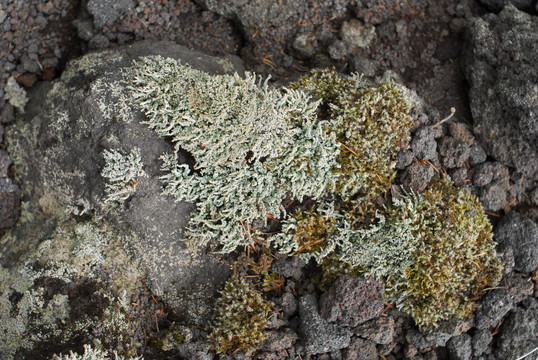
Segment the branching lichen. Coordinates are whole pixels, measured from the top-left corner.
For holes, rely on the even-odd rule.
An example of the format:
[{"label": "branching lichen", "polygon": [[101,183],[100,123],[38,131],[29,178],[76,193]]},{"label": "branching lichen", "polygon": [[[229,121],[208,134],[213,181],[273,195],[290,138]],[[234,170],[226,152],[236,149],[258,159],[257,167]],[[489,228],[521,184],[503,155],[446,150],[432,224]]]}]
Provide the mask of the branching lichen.
[{"label": "branching lichen", "polygon": [[[135,63],[131,70],[133,95],[148,117],[148,125],[161,136],[170,138],[175,145],[176,153],[163,155],[164,193],[175,196],[177,200],[197,203],[198,211],[191,219],[189,235],[202,240],[219,239],[225,252],[233,251],[237,246],[252,243],[252,235],[256,230],[250,226],[256,219],[265,219],[268,214],[277,218],[286,214],[281,202],[289,194],[299,200],[306,196],[318,198],[337,181],[331,170],[337,166],[336,159],[340,145],[323,131],[324,122],[316,119],[317,104],[301,91],[270,89],[266,79],[265,83],[248,73],[244,79],[237,75],[223,75],[213,76],[181,64],[175,60],[158,57],[147,57]],[[188,151],[194,158],[196,163],[191,167],[179,161],[178,150]]]},{"label": "branching lichen", "polygon": [[54,355],[51,360],[141,360],[143,357],[126,357],[118,355],[115,351],[113,355],[109,355],[107,351],[102,351],[98,349],[94,349],[91,345],[84,345],[84,353],[81,355],[72,352],[68,355]]},{"label": "branching lichen", "polygon": [[141,160],[140,149],[134,148],[127,156],[116,150],[103,150],[103,156],[105,159],[105,166],[100,174],[109,181],[105,186],[105,191],[107,195],[105,202],[109,202],[116,201],[122,203],[130,197],[136,191],[136,186],[145,174]]}]

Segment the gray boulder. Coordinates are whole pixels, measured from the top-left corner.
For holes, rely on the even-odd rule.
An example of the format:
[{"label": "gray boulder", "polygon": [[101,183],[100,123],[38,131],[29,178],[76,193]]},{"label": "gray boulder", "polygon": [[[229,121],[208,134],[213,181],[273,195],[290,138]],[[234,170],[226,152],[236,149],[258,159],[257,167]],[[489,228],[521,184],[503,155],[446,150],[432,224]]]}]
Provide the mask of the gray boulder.
[{"label": "gray boulder", "polygon": [[502,163],[512,168],[520,174],[527,190],[531,189],[538,174],[538,100],[537,92],[538,70],[535,63],[538,58],[538,18],[518,10],[514,6],[508,5],[498,15],[488,14],[482,18],[471,19],[467,33],[463,62],[466,77],[470,84],[469,96],[474,125],[474,131],[478,139],[490,155]]},{"label": "gray boulder", "polygon": [[[81,351],[83,343],[100,342],[107,348],[126,349],[137,343],[143,343],[146,321],[139,311],[150,311],[152,325],[158,321],[160,309],[187,323],[206,325],[215,293],[230,274],[230,262],[210,250],[208,244],[185,242],[183,234],[193,206],[161,195],[161,154],[173,151],[173,147],[144,124],[144,116],[128,97],[126,69],[140,56],[158,55],[180,59],[196,68],[214,74],[243,69],[238,58],[213,58],[171,43],[145,42],[112,50],[90,54],[70,63],[60,79],[40,84],[31,92],[25,115],[21,115],[16,125],[7,129],[7,144],[23,194],[22,213],[18,224],[0,243],[0,358],[44,358],[60,351]],[[104,150],[116,151],[120,154],[130,153],[139,148],[144,177],[126,184],[130,197],[122,202],[108,201],[105,179],[100,175],[105,165]]]}]

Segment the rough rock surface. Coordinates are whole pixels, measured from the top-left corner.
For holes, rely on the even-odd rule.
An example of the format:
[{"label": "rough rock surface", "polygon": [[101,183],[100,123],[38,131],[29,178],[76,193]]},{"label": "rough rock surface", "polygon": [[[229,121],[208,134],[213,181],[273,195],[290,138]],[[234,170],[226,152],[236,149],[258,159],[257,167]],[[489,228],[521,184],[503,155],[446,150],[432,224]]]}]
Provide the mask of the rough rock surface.
[{"label": "rough rock surface", "polygon": [[471,20],[467,38],[464,62],[466,69],[466,76],[470,84],[469,97],[474,123],[474,131],[480,142],[495,159],[512,168],[523,176],[525,186],[529,191],[533,186],[533,182],[538,176],[538,96],[538,69],[535,62],[538,57],[538,18],[518,10],[510,4],[498,15],[488,14],[482,18],[475,18]]},{"label": "rough rock surface", "polygon": [[530,272],[535,270],[538,266],[538,226],[530,219],[522,215],[515,211],[512,211],[503,218],[497,227],[495,233],[495,240],[501,245],[510,246],[513,251],[515,263],[514,270],[522,272]]},{"label": "rough rock surface", "polygon": [[474,356],[478,356],[482,355],[487,348],[491,341],[492,341],[493,337],[490,330],[488,329],[483,329],[485,330],[480,330],[475,333],[472,338],[472,342],[473,354]]},{"label": "rough rock surface", "polygon": [[492,328],[498,325],[503,316],[513,308],[513,301],[506,289],[496,289],[484,296],[481,306],[476,315],[476,329],[485,329]]},{"label": "rough rock surface", "polygon": [[519,307],[512,312],[503,323],[495,354],[498,359],[517,359],[538,347],[538,339],[536,335],[538,328],[538,300],[530,298],[523,305],[523,307]]},{"label": "rough rock surface", "polygon": [[506,6],[510,4],[516,7],[521,10],[526,11],[530,11],[533,9],[533,5],[534,1],[532,0],[478,0],[483,4],[495,11],[501,11]]},{"label": "rough rock surface", "polygon": [[135,7],[135,2],[132,0],[89,0],[87,4],[87,8],[89,12],[93,17],[93,22],[96,28],[100,29],[109,21],[114,21],[121,15],[125,12],[131,10]]},{"label": "rough rock surface", "polygon": [[447,344],[447,347],[449,351],[450,359],[455,360],[469,360],[473,354],[472,347],[472,340],[470,335],[466,334],[461,334],[449,340]]},{"label": "rough rock surface", "polygon": [[356,337],[352,340],[350,345],[343,353],[343,360],[375,360],[379,359],[379,357],[374,342]]},{"label": "rough rock surface", "polygon": [[335,282],[327,292],[322,295],[320,302],[320,313],[327,321],[336,322],[345,326],[354,327],[364,322],[379,316],[383,310],[384,306],[382,285],[378,282],[370,278],[364,277],[356,277],[347,275],[343,275]]},{"label": "rough rock surface", "polygon": [[371,340],[377,344],[382,344],[387,345],[391,343],[394,337],[395,327],[395,323],[393,317],[378,317],[377,319],[373,319],[366,322],[360,325],[354,329],[354,333],[363,338]]},{"label": "rough rock surface", "polygon": [[[216,59],[171,43],[144,42],[110,51],[90,54],[72,63],[59,80],[42,84],[32,91],[25,115],[19,124],[8,129],[8,147],[11,155],[16,161],[16,175],[21,184],[25,200],[20,223],[0,242],[0,302],[0,343],[16,344],[24,338],[23,344],[1,348],[2,359],[9,359],[17,348],[25,349],[27,356],[36,356],[33,349],[45,349],[40,356],[52,355],[49,351],[81,347],[89,331],[102,331],[97,337],[121,343],[120,334],[135,341],[141,340],[117,329],[94,325],[120,303],[125,309],[116,316],[128,313],[140,286],[150,292],[179,320],[201,324],[207,319],[218,285],[224,282],[230,274],[230,265],[223,258],[208,252],[207,245],[184,242],[182,234],[193,206],[161,195],[160,155],[172,151],[171,146],[142,123],[144,115],[130,104],[126,108],[119,105],[125,91],[122,71],[140,56],[153,54],[174,57],[210,73],[224,73],[225,69],[241,71],[241,63],[235,58]],[[103,149],[113,149],[127,153],[134,148],[142,148],[141,158],[146,176],[137,184],[135,193],[123,206],[105,202],[104,180],[100,173],[104,166]],[[109,325],[129,327],[127,320]],[[19,322],[26,325],[14,327]]]},{"label": "rough rock surface", "polygon": [[315,354],[324,353],[348,347],[350,343],[351,332],[336,325],[328,322],[320,316],[317,301],[314,295],[309,294],[302,297],[299,302],[300,324],[300,330],[305,350],[307,354]]}]

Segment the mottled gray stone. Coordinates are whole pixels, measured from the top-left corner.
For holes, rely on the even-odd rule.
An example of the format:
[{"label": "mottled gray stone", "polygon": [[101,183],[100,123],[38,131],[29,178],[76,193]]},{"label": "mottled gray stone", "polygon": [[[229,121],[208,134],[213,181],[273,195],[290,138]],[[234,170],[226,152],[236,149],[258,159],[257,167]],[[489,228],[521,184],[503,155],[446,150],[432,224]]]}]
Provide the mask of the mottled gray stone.
[{"label": "mottled gray stone", "polygon": [[481,305],[476,314],[476,328],[480,330],[485,329],[490,329],[496,327],[504,316],[511,310],[514,305],[511,297],[509,293],[506,289],[495,289],[486,294],[481,301]]},{"label": "mottled gray stone", "polygon": [[134,9],[135,3],[133,0],[89,0],[87,4],[87,9],[89,13],[93,16],[93,20],[94,24],[97,29],[101,29],[108,21],[114,21],[120,16],[127,11]]},{"label": "mottled gray stone", "polygon": [[322,295],[320,302],[320,312],[323,317],[329,321],[338,323],[344,326],[354,327],[364,322],[374,318],[380,315],[384,308],[383,291],[382,285],[374,279],[365,277],[356,277],[348,275],[343,275],[335,282],[327,292]]},{"label": "mottled gray stone", "polygon": [[434,130],[431,126],[427,126],[419,129],[413,136],[411,143],[411,148],[414,154],[418,159],[423,160],[430,160],[434,159],[436,154],[437,144],[434,137]]},{"label": "mottled gray stone", "polygon": [[414,191],[420,192],[424,191],[436,173],[435,169],[429,164],[425,164],[415,161],[404,171],[401,177],[402,186],[408,189],[412,189]]},{"label": "mottled gray stone", "polygon": [[349,347],[343,351],[343,360],[375,360],[379,359],[376,347],[374,342],[356,337],[354,337],[351,342]]},{"label": "mottled gray stone", "polygon": [[473,335],[472,341],[473,355],[478,356],[482,355],[486,350],[488,346],[492,341],[493,337],[489,329],[485,329],[479,330]]},{"label": "mottled gray stone", "polygon": [[390,344],[393,340],[395,331],[395,323],[393,317],[379,317],[379,318],[370,320],[360,325],[353,330],[355,334],[363,338],[368,339],[372,341],[377,344],[381,344],[386,345]]},{"label": "mottled gray stone", "polygon": [[516,7],[521,10],[526,11],[532,11],[533,7],[534,0],[479,0],[479,2],[485,5],[489,8],[495,11],[500,11],[506,6],[510,4]]},{"label": "mottled gray stone", "polygon": [[514,211],[510,211],[501,221],[495,229],[495,239],[499,244],[512,247],[514,255],[515,263],[514,270],[522,272],[530,272],[535,270],[538,266],[538,226],[530,219]]},{"label": "mottled gray stone", "polygon": [[345,57],[349,54],[349,51],[345,43],[339,40],[337,40],[330,45],[329,45],[328,49],[328,53],[332,60],[340,60]]},{"label": "mottled gray stone", "polygon": [[284,331],[266,331],[267,338],[264,342],[260,344],[259,349],[266,351],[279,351],[291,348],[298,338],[297,334],[288,329]]},{"label": "mottled gray stone", "polygon": [[314,44],[314,42],[316,39],[315,35],[311,33],[304,33],[296,36],[294,40],[291,45],[295,55],[301,59],[306,59],[310,58],[315,55],[316,51]]},{"label": "mottled gray stone", "polygon": [[314,295],[309,294],[302,297],[299,302],[300,326],[300,333],[306,354],[317,354],[324,353],[339,349],[347,348],[350,344],[351,332],[336,325],[328,322],[320,316],[316,299]]},{"label": "mottled gray stone", "polygon": [[538,68],[535,64],[538,57],[538,18],[518,10],[509,4],[498,15],[488,14],[482,18],[473,18],[469,22],[463,59],[466,77],[470,84],[469,95],[475,134],[482,145],[492,157],[522,174],[525,180],[524,185],[527,189],[532,188],[534,180],[538,177],[538,92]]},{"label": "mottled gray stone", "polygon": [[472,345],[472,340],[470,335],[465,333],[451,338],[447,343],[447,347],[449,351],[449,356],[451,360],[469,360],[473,354]]},{"label": "mottled gray stone", "polygon": [[486,161],[487,157],[486,150],[485,152],[484,148],[477,142],[476,141],[470,149],[469,156],[469,162],[471,166],[475,166],[482,163]]},{"label": "mottled gray stone", "polygon": [[[518,359],[538,347],[538,338],[536,334],[538,330],[538,300],[530,298],[523,303],[523,307],[519,307],[510,313],[504,321],[501,328],[495,352],[496,359]],[[524,359],[532,359],[534,355],[530,357]]]},{"label": "mottled gray stone", "polygon": [[359,20],[355,19],[352,19],[343,23],[340,32],[340,36],[343,41],[361,48],[368,47],[373,39],[375,38],[375,27],[371,24],[366,24]]}]

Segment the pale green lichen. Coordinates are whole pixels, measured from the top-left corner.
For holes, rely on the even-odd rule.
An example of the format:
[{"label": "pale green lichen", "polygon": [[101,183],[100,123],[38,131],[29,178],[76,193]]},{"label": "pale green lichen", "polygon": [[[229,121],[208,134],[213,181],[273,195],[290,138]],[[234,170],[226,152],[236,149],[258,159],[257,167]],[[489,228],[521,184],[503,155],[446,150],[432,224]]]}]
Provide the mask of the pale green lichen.
[{"label": "pale green lichen", "polygon": [[127,156],[116,150],[103,150],[103,156],[105,160],[105,165],[100,175],[107,179],[105,187],[105,192],[107,196],[104,202],[117,202],[122,203],[134,194],[137,185],[145,175],[141,158],[140,149],[134,147]]},{"label": "pale green lichen", "polygon": [[125,357],[117,354],[117,352],[112,352],[112,356],[107,351],[103,351],[98,349],[94,349],[91,345],[84,345],[84,354],[79,354],[71,352],[67,355],[54,355],[51,360],[141,360],[143,357]]},{"label": "pale green lichen", "polygon": [[28,102],[28,98],[24,89],[19,85],[14,77],[9,77],[4,88],[5,92],[5,97],[9,102],[9,103],[23,113],[26,103]]},{"label": "pale green lichen", "polygon": [[[278,218],[286,215],[281,201],[288,195],[301,200],[306,196],[318,198],[335,184],[336,179],[332,173],[339,147],[335,140],[323,130],[324,123],[316,118],[317,103],[310,101],[308,96],[299,91],[270,89],[267,80],[263,82],[250,73],[243,78],[236,74],[212,76],[182,64],[175,60],[158,57],[146,57],[135,63],[131,71],[133,96],[148,117],[148,125],[161,136],[171,138],[177,152],[163,156],[164,192],[182,200],[196,203],[198,210],[191,219],[189,235],[202,240],[219,239],[225,252],[233,251],[237,246],[251,244],[254,230],[252,223],[258,219],[265,219],[268,214]],[[180,162],[179,150],[186,151],[194,157],[195,163],[192,167]]]},{"label": "pale green lichen", "polygon": [[[130,256],[125,246],[128,239],[106,225],[102,227],[89,223],[77,224],[73,221],[60,225],[50,239],[43,241],[37,250],[27,255],[25,260],[14,268],[6,269],[0,267],[0,358],[5,359],[13,359],[17,351],[34,349],[35,345],[51,343],[68,343],[81,334],[106,348],[112,348],[126,352],[142,344],[132,332],[141,326],[139,321],[128,315],[132,296],[137,293],[140,287],[139,276],[143,276],[137,263]],[[86,294],[83,299],[78,297],[77,289]],[[87,307],[80,308],[80,302],[85,302]]]}]

